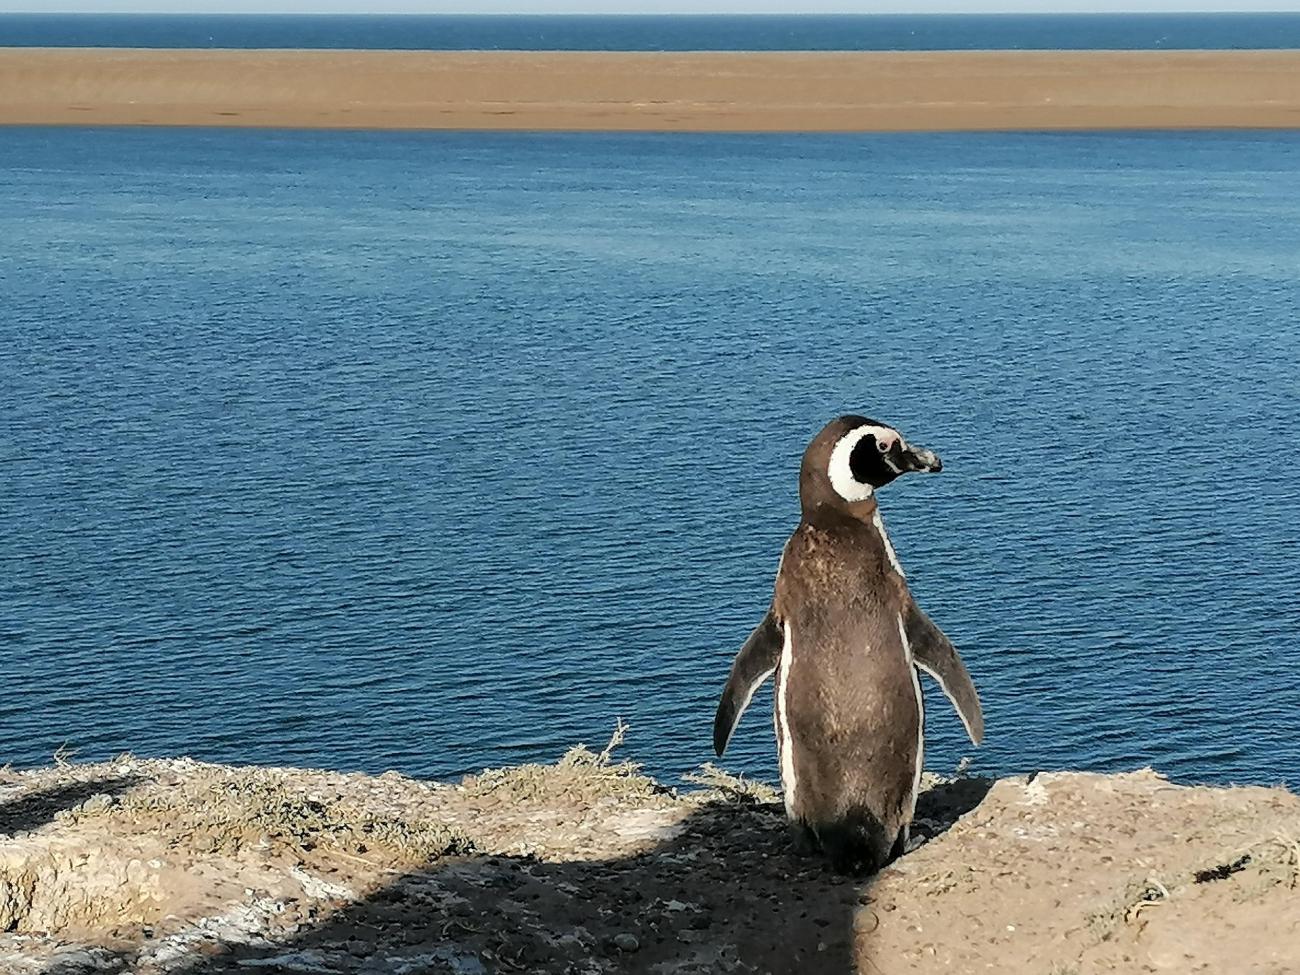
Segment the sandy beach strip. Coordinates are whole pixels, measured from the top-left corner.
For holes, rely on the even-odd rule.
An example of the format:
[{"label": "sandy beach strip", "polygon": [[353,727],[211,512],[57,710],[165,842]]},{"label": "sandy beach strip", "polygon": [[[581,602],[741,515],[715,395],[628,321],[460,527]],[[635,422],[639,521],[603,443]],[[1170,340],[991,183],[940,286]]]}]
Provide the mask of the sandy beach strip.
[{"label": "sandy beach strip", "polygon": [[335,128],[702,131],[872,131],[1139,128],[1300,128],[1300,51],[683,53],[301,51],[0,48],[0,125],[177,125]]}]

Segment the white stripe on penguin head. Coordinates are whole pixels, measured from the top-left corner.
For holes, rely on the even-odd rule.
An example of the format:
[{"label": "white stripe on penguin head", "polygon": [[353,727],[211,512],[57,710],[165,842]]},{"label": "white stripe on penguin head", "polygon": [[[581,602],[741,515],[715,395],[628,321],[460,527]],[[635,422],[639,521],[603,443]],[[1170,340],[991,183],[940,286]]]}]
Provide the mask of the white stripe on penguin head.
[{"label": "white stripe on penguin head", "polygon": [[[858,443],[868,435],[874,436],[877,442],[891,445],[903,439],[899,433],[891,428],[867,424],[855,428],[840,438],[833,449],[828,467],[828,476],[835,491],[846,501],[851,503],[868,500],[873,494],[872,486],[856,479],[851,471],[851,456]],[[882,460],[896,473],[901,473],[886,454],[882,453]]]}]

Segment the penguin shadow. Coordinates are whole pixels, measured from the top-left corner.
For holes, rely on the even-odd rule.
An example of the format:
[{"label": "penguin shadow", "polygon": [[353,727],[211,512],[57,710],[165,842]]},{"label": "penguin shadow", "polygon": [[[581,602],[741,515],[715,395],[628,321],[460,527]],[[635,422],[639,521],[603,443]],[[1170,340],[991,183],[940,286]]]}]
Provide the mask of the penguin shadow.
[{"label": "penguin shadow", "polygon": [[996,781],[991,778],[962,776],[947,782],[936,783],[918,797],[912,826],[913,848],[920,843],[931,841],[946,832],[964,815],[979,806]]},{"label": "penguin shadow", "polygon": [[701,805],[658,837],[651,847],[628,857],[553,862],[528,856],[470,855],[445,857],[395,877],[367,897],[308,924],[291,938],[275,943],[231,945],[219,956],[194,959],[172,975],[230,975],[252,971],[344,973],[555,973],[561,975],[592,973],[823,973],[831,975],[872,971],[865,934],[856,932],[853,921],[868,898],[869,880],[836,874],[823,857],[797,856],[780,805],[727,795]]},{"label": "penguin shadow", "polygon": [[[780,804],[760,801],[748,794],[721,792],[679,821],[658,829],[654,842],[634,855],[605,859],[542,860],[532,856],[471,853],[444,856],[390,878],[362,898],[332,912],[309,901],[284,905],[298,923],[280,940],[226,943],[215,955],[216,943],[191,944],[189,959],[166,965],[169,975],[230,975],[253,972],[377,975],[384,973],[486,975],[526,972],[541,975],[758,973],[762,975],[853,975],[874,972],[871,938],[879,920],[870,906],[872,879],[836,873],[825,857],[799,853]],[[929,790],[918,805],[918,831],[923,840],[938,835],[983,799],[991,782],[965,778]],[[152,965],[148,942],[142,953],[119,953],[99,969],[131,972]],[[66,975],[57,964],[44,975]],[[106,791],[102,781],[92,791]]]},{"label": "penguin shadow", "polygon": [[143,780],[137,776],[117,776],[67,784],[30,793],[8,801],[0,800],[0,838],[36,830],[52,822],[63,812],[74,808],[99,795],[118,796],[128,791]]}]

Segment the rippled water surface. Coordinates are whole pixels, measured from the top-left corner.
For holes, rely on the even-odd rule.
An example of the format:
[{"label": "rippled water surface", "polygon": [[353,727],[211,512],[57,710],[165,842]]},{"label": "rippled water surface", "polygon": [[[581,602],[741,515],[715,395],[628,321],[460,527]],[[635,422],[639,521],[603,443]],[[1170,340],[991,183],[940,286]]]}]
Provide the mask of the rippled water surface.
[{"label": "rippled water surface", "polygon": [[[451,775],[486,765],[553,757],[573,742],[603,743],[618,716],[631,722],[628,752],[670,778],[710,758],[709,721],[732,654],[764,610],[782,541],[797,520],[796,467],[804,443],[830,416],[853,409],[881,417],[944,456],[942,475],[904,479],[881,493],[886,519],[919,601],[961,647],[985,700],[989,741],[976,752],[931,684],[930,767],[947,771],[968,754],[983,771],[1154,766],[1187,780],[1300,780],[1300,439],[1300,137],[1294,134],[948,135],[817,137],[387,134],[5,129],[0,154],[0,761],[42,763],[65,741],[87,760],[121,751]],[[743,720],[728,764],[770,778],[775,768],[766,696]]]},{"label": "rippled water surface", "polygon": [[508,50],[604,50],[625,51],[754,50],[1221,49],[1271,49],[1300,47],[1300,13],[1219,13],[868,15],[460,15],[90,14],[46,13],[0,14],[0,46],[73,47]]}]

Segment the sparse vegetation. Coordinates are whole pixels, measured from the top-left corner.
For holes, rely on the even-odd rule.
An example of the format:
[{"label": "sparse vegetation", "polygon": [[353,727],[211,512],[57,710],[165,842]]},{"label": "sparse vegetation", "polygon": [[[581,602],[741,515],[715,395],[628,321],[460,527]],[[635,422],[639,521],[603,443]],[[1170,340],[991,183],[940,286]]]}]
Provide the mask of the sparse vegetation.
[{"label": "sparse vegetation", "polygon": [[489,769],[465,779],[458,788],[470,796],[525,802],[548,796],[592,803],[606,797],[633,798],[672,794],[669,790],[641,772],[641,766],[635,762],[614,759],[613,753],[625,740],[627,725],[619,721],[607,745],[599,752],[593,752],[581,743],[570,750],[553,765],[527,764],[507,768]]},{"label": "sparse vegetation", "polygon": [[[1300,846],[1295,839],[1300,800],[1282,790],[1181,788],[1148,771],[1116,776],[1058,773],[1002,780],[925,777],[912,850],[868,883],[833,874],[821,860],[795,855],[776,789],[708,764],[687,775],[682,792],[664,788],[616,753],[628,729],[621,722],[604,749],[576,746],[552,764],[488,770],[455,786],[422,782],[391,773],[377,776],[124,758],[102,766],[66,764],[2,777],[12,836],[0,849],[0,919],[17,934],[0,936],[0,970],[85,970],[94,944],[127,945],[93,962],[101,971],[169,975],[279,969],[359,973],[377,957],[396,970],[559,973],[802,971],[897,973],[999,970],[1071,975],[1134,969],[1149,950],[1165,952],[1151,970],[1177,970],[1188,951],[1217,970],[1264,971],[1236,963],[1266,949],[1274,971],[1300,970],[1300,945],[1268,933],[1300,928]],[[216,955],[226,958],[219,967],[183,967]]]},{"label": "sparse vegetation", "polygon": [[705,763],[696,770],[682,776],[684,782],[700,787],[703,791],[693,794],[698,798],[705,800],[722,800],[738,802],[764,804],[781,802],[781,796],[777,789],[767,783],[734,775],[711,763]]},{"label": "sparse vegetation", "polygon": [[121,796],[97,795],[58,816],[71,825],[90,818],[116,820],[123,829],[139,829],[153,823],[165,827],[171,847],[231,855],[251,845],[281,845],[304,854],[318,847],[404,862],[435,859],[447,855],[473,852],[475,844],[460,830],[423,816],[372,810],[362,797],[350,796],[344,789],[307,788],[277,769],[239,768],[194,765],[194,773],[183,777],[172,787],[132,790]]}]

